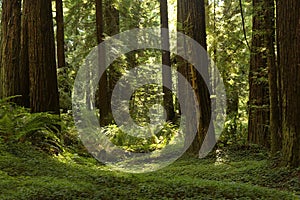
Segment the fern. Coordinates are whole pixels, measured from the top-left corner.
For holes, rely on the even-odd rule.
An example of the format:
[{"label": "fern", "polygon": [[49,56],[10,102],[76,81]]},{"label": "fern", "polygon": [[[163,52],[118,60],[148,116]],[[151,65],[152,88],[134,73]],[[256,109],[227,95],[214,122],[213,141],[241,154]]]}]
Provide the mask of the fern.
[{"label": "fern", "polygon": [[5,141],[29,142],[38,147],[49,152],[57,153],[62,151],[60,129],[61,124],[59,116],[46,113],[35,113],[31,114],[28,109],[16,106],[14,103],[8,102],[13,97],[0,100],[0,132],[1,138]]}]

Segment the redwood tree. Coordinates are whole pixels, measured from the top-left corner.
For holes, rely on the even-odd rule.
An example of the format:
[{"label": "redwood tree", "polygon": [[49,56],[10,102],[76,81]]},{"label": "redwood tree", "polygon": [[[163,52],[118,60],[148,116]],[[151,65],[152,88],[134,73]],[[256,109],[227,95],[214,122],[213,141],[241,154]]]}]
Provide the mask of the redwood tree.
[{"label": "redwood tree", "polygon": [[[103,32],[104,32],[109,36],[113,36],[119,33],[120,29],[120,15],[119,10],[116,9],[114,4],[117,2],[114,0],[105,0],[104,20],[104,24],[105,24]],[[111,98],[113,90],[117,82],[122,75],[118,69],[120,67],[116,64],[114,63],[110,65],[107,75],[108,79],[108,106],[109,112],[108,110],[108,115],[112,116],[111,105]],[[110,121],[111,117],[109,120]]]},{"label": "redwood tree", "polygon": [[299,121],[300,117],[300,50],[300,0],[277,0],[277,26],[279,65],[281,75],[282,91],[282,125],[283,143],[282,147],[283,159],[283,163],[288,166],[292,166],[296,167],[300,166],[300,125]]},{"label": "redwood tree", "polygon": [[[195,70],[191,64],[186,62],[179,59],[180,60],[179,65],[178,71],[189,81],[195,92],[200,105],[199,118],[199,123],[198,130],[197,134],[187,152],[187,153],[192,155],[199,156],[199,151],[206,135],[208,131],[209,126],[211,117],[211,104],[210,95],[208,89],[209,86],[205,85],[204,79],[208,80],[208,66],[202,66],[202,73],[201,75]],[[205,11],[205,5],[204,0],[177,0],[178,10],[178,30],[188,36],[192,38],[196,41],[205,49],[207,49],[206,36]],[[184,89],[180,88],[183,85],[179,85],[179,95],[184,95]],[[210,138],[210,141],[215,139],[214,138]]]},{"label": "redwood tree", "polygon": [[64,36],[64,25],[63,8],[63,4],[62,0],[56,0],[56,18],[57,30],[56,34],[57,48],[57,60],[58,66],[59,68],[64,67],[66,66],[65,55],[65,50],[64,45],[65,47]]},{"label": "redwood tree", "polygon": [[270,110],[270,128],[269,128],[271,136],[271,151],[273,155],[280,150],[282,145],[281,124],[281,117],[280,115],[281,111],[281,107],[279,99],[281,92],[278,75],[279,73],[278,66],[276,62],[275,49],[275,4],[273,0],[265,0],[265,5],[266,9],[265,13],[266,33],[266,39],[265,39],[267,51],[267,62],[269,82]]},{"label": "redwood tree", "polygon": [[52,5],[51,0],[24,0],[24,15],[26,18],[27,33],[25,33],[26,39],[23,35],[23,41],[28,43],[28,48],[27,55],[23,55],[28,58],[30,81],[30,106],[32,112],[45,112],[47,111],[59,114],[59,99],[57,82],[57,78],[55,56],[55,49],[54,34],[52,16]]},{"label": "redwood tree", "polygon": [[[19,66],[20,58],[20,51],[21,29],[21,0],[3,0],[2,5],[2,24],[1,52],[1,58],[0,62],[1,72],[1,82],[0,97],[7,97],[11,96],[22,95],[21,89],[21,85],[23,82],[20,78],[20,64]],[[22,98],[16,98],[12,100],[21,105],[25,104]]]},{"label": "redwood tree", "polygon": [[[98,105],[100,112],[100,125],[103,126],[108,125],[109,112],[108,93],[107,74],[105,70],[101,77],[99,82],[98,99],[99,97]],[[103,40],[103,35],[104,31],[103,29],[104,25],[103,12],[103,4],[102,0],[95,0],[96,6],[96,20],[97,40],[98,44],[99,44],[104,41]],[[98,54],[99,62],[102,66],[103,65],[105,61],[100,59],[103,58],[104,52],[100,52],[100,48]]]},{"label": "redwood tree", "polygon": [[[162,65],[168,66],[168,68],[163,68],[163,85],[166,86],[172,87],[172,79],[171,66],[170,51],[164,51],[163,49],[162,54]],[[167,121],[171,121],[174,119],[175,115],[173,100],[172,91],[166,87],[163,87],[163,89],[164,97],[163,95],[164,104],[166,111],[166,117]],[[168,29],[168,4],[167,0],[160,0],[160,12],[161,24],[161,28],[165,28]],[[163,32],[163,30],[161,34],[162,38],[162,44],[165,49],[170,49],[169,34],[168,32]]]},{"label": "redwood tree", "polygon": [[260,144],[267,147],[269,146],[270,137],[269,132],[269,88],[268,81],[267,58],[267,54],[266,37],[267,37],[265,16],[266,2],[265,0],[253,0],[253,26],[251,53],[250,61],[249,84],[249,111],[248,134],[248,142],[253,143]]},{"label": "redwood tree", "polygon": [[22,80],[21,89],[23,101],[26,107],[30,107],[30,87],[29,72],[29,68],[28,39],[28,27],[30,8],[30,2],[25,0],[24,0],[22,5],[23,7],[21,21],[21,42],[20,63],[20,79]]}]

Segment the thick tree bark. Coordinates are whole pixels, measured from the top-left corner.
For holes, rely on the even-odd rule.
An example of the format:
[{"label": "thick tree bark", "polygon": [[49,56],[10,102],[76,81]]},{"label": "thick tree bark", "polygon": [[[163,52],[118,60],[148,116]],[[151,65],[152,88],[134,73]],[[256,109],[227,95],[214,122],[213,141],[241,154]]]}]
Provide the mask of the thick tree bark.
[{"label": "thick tree bark", "polygon": [[[164,51],[163,49],[162,54],[162,65],[168,66],[168,68],[163,68],[162,75],[162,77],[163,85],[172,88],[172,79],[171,64],[170,51]],[[174,108],[172,91],[166,87],[163,87],[163,89],[164,97],[163,95],[164,106],[166,110],[166,120],[169,121],[173,121],[175,117],[175,113]],[[168,18],[168,4],[167,0],[160,0],[160,10],[161,24],[161,28],[163,28],[168,29],[169,25]],[[162,40],[162,44],[165,49],[170,49],[169,34],[168,32],[163,32],[163,30],[161,34]]]},{"label": "thick tree bark", "polygon": [[64,25],[63,8],[63,4],[62,0],[56,0],[56,16],[57,30],[56,34],[57,48],[57,58],[58,68],[61,68],[66,66],[65,55],[65,50],[64,45],[65,47],[64,36]]},{"label": "thick tree bark", "polygon": [[249,83],[250,90],[249,93],[249,112],[248,135],[248,142],[258,144],[269,147],[270,140],[269,129],[269,93],[268,76],[267,65],[267,54],[266,37],[266,33],[265,11],[264,13],[265,6],[265,2],[262,0],[253,0],[253,8],[254,12],[253,21],[253,29],[252,42],[250,62]]},{"label": "thick tree bark", "polygon": [[266,31],[266,36],[267,58],[267,65],[269,73],[269,83],[270,105],[270,123],[271,145],[271,152],[274,156],[276,152],[281,151],[282,142],[280,116],[279,93],[280,89],[278,83],[279,82],[278,77],[278,66],[276,62],[275,49],[275,6],[273,0],[265,0],[266,9],[265,13]]},{"label": "thick tree bark", "polygon": [[54,34],[52,16],[52,7],[51,0],[24,0],[25,11],[26,9],[27,25],[28,55],[30,79],[30,106],[32,112],[52,112],[58,114],[59,112],[59,99],[57,82],[57,78],[55,56],[55,51]]},{"label": "thick tree bark", "polygon": [[[105,0],[105,15],[104,19],[105,25],[104,31],[107,35],[112,36],[118,34],[120,29],[119,25],[120,21],[119,12],[114,6],[115,1],[113,0]],[[118,70],[119,66],[113,63],[110,66],[107,74],[108,78],[108,89],[109,87],[108,94],[108,104],[109,114],[107,115],[112,115],[111,106],[111,98],[113,90],[117,82],[122,75]]]},{"label": "thick tree bark", "polygon": [[282,86],[282,122],[283,144],[282,148],[283,158],[283,163],[288,166],[296,167],[300,166],[300,125],[299,121],[300,117],[300,50],[300,0],[277,0],[277,31],[278,37],[279,59],[279,67],[282,74],[281,78]]},{"label": "thick tree bark", "polygon": [[[21,29],[21,0],[3,0],[2,5],[2,22],[1,57],[0,63],[1,69],[1,92],[0,97],[7,97],[19,95],[22,95],[21,86],[23,83],[20,77],[20,51]],[[22,101],[22,98],[15,98],[11,100],[20,105],[25,106],[25,102]]]},{"label": "thick tree bark", "polygon": [[[107,75],[106,71],[105,71],[100,79],[99,84],[99,88],[98,92],[99,92],[98,96],[99,100],[100,120],[100,126],[104,126],[108,125],[109,121],[109,115],[108,92]],[[96,20],[97,40],[98,44],[99,44],[104,41],[103,40],[103,35],[104,31],[103,29],[104,25],[103,14],[103,4],[102,0],[97,0],[95,1],[96,5]],[[104,58],[105,52],[100,52],[100,48],[98,54],[98,55],[100,66],[104,66],[105,61]]]},{"label": "thick tree bark", "polygon": [[[199,156],[199,150],[200,150],[205,137],[207,133],[211,118],[211,104],[210,95],[208,90],[206,85],[204,80],[208,80],[208,66],[203,66],[202,73],[201,75],[194,69],[192,65],[181,60],[180,65],[178,71],[189,81],[197,95],[200,107],[199,114],[200,119],[198,128],[198,132],[191,145],[187,151],[187,153],[192,155]],[[179,31],[189,36],[198,42],[205,49],[207,49],[206,36],[205,11],[205,7],[204,0],[192,0],[188,1],[182,0],[178,0],[178,19],[179,25],[178,27]],[[184,86],[179,85],[179,95],[184,95],[184,89],[180,88]],[[216,138],[209,138],[210,142]]]},{"label": "thick tree bark", "polygon": [[28,20],[30,9],[30,2],[24,0],[21,20],[21,42],[20,63],[20,80],[22,80],[22,84],[20,85],[22,96],[22,102],[24,102],[24,106],[29,108],[30,106],[30,87],[29,70],[28,41]]}]

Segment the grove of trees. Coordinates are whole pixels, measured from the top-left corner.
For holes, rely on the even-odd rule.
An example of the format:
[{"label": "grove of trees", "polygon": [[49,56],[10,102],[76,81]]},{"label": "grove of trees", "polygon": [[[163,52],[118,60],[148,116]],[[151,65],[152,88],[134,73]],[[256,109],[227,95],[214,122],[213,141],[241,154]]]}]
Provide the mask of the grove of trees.
[{"label": "grove of trees", "polygon": [[[217,146],[227,146],[233,144],[257,144],[269,150],[273,157],[279,158],[278,163],[284,166],[300,167],[300,86],[300,0],[242,0],[238,1],[222,0],[163,0],[157,1],[143,0],[97,0],[93,1],[55,0],[2,0],[1,18],[0,95],[1,99],[15,97],[8,100],[19,106],[30,109],[30,113],[50,113],[56,115],[72,109],[71,98],[72,88],[77,71],[92,48],[115,34],[134,28],[159,27],[181,32],[197,41],[206,50],[211,60],[218,67],[224,82],[227,97],[226,122]],[[164,65],[170,66],[170,70],[166,70],[159,76],[165,85],[176,85],[178,81],[171,71],[172,67],[185,77],[195,91],[200,107],[198,132],[191,146],[187,151],[188,155],[197,157],[212,118],[211,111],[215,109],[213,98],[207,89],[216,84],[211,79],[211,85],[206,85],[204,80],[212,73],[207,66],[203,66],[204,75],[197,73],[193,65],[167,51],[146,50],[133,51],[116,60],[105,72],[99,82],[99,88],[96,94],[100,125],[104,127],[113,125],[114,121],[111,112],[111,96],[115,85],[125,72],[147,62],[151,64],[151,60],[158,61]],[[140,124],[149,122],[148,112],[149,106],[158,101],[166,107],[167,122],[175,127],[180,117],[180,109],[174,93],[164,87],[150,85],[134,93],[130,105],[132,117]],[[177,85],[178,91],[184,91],[183,85]],[[154,136],[151,141],[159,140],[160,136]],[[169,38],[169,34],[162,34],[162,38]]]}]

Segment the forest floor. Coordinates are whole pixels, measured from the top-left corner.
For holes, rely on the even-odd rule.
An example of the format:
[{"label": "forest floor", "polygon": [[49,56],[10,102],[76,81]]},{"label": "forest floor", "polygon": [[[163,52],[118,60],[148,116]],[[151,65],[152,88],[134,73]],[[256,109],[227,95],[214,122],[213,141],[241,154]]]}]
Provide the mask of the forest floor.
[{"label": "forest floor", "polygon": [[269,160],[266,152],[257,147],[233,147],[225,149],[219,155],[217,160],[214,155],[204,159],[182,158],[165,168],[152,173],[138,174],[131,174],[113,171],[107,167],[98,163],[93,158],[80,156],[66,151],[58,156],[51,156],[35,149],[30,145],[14,143],[0,144],[0,199],[13,199],[17,200],[26,199],[95,199],[198,199],[297,199],[300,194],[300,184],[299,169],[292,170],[287,168],[275,167],[273,161]]}]

